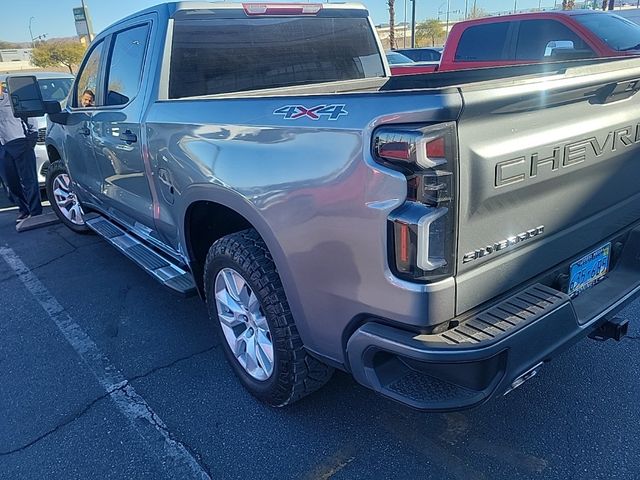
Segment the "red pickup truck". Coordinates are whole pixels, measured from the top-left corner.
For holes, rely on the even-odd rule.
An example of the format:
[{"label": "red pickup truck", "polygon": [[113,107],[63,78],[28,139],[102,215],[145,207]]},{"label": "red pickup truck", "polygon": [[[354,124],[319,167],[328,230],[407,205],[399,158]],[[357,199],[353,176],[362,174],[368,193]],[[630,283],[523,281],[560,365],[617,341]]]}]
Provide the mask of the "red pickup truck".
[{"label": "red pickup truck", "polygon": [[588,10],[573,10],[516,14],[505,16],[484,18],[460,22],[454,25],[446,42],[439,65],[435,65],[431,71],[447,71],[487,67],[600,57],[610,57],[640,54],[640,26],[612,13]]}]

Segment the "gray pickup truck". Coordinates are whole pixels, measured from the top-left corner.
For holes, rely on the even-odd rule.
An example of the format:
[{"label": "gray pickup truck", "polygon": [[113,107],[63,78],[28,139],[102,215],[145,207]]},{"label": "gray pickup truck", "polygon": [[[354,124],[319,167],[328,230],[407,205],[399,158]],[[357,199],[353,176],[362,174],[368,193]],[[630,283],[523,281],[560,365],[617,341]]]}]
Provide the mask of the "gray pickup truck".
[{"label": "gray pickup truck", "polygon": [[183,294],[197,293],[204,299],[233,369],[247,390],[270,405],[284,406],[323,386],[336,368],[350,372],[358,382],[388,397],[422,410],[441,411],[472,407],[521,385],[557,354],[583,337],[620,339],[628,326],[614,314],[640,292],[640,59],[594,60],[389,78],[389,69],[367,11],[357,4],[248,4],[179,2],[154,7],[124,19],[98,35],[85,56],[66,107],[39,99],[36,80],[27,76],[8,79],[16,116],[48,115],[55,124],[47,138],[54,209],[71,229],[95,231],[164,285]]}]

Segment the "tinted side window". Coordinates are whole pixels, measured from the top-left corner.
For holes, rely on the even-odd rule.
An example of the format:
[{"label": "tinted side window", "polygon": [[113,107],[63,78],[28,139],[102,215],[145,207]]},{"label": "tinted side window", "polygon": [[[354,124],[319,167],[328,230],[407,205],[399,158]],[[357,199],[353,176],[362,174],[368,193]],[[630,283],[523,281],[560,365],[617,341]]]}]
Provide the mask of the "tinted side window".
[{"label": "tinted side window", "polygon": [[470,27],[464,31],[460,39],[455,56],[455,60],[461,62],[470,61],[495,61],[504,60],[505,45],[507,44],[507,36],[511,22],[498,22],[496,23],[483,24]]},{"label": "tinted side window", "polygon": [[143,25],[117,33],[113,44],[107,77],[106,105],[122,105],[127,103],[137,94],[141,79],[149,26]]},{"label": "tinted side window", "polygon": [[176,20],[174,26],[169,88],[170,98],[234,92],[307,84],[384,76],[382,60],[372,30],[366,18],[277,18],[219,19],[208,17],[200,19]]},{"label": "tinted side window", "polygon": [[566,26],[555,20],[528,20],[520,22],[516,50],[516,60],[542,60],[546,57],[553,57],[560,52],[570,50],[584,51],[585,56],[589,56],[593,54],[591,50],[580,37]]},{"label": "tinted side window", "polygon": [[78,76],[74,106],[77,107],[89,107],[95,105],[95,95],[97,90],[98,78],[103,46],[103,42],[100,42],[92,51]]},{"label": "tinted side window", "polygon": [[438,52],[431,50],[423,50],[421,53],[421,57],[420,61],[436,61],[440,60],[440,55]]}]

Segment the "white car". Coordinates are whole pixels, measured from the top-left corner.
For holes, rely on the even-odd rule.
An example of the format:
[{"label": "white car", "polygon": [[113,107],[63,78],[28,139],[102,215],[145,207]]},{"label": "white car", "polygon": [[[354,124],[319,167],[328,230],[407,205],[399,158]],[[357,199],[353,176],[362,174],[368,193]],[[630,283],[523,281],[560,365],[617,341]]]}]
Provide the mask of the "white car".
[{"label": "white car", "polygon": [[[43,100],[54,100],[62,102],[66,99],[73,83],[74,78],[71,74],[56,72],[30,72],[26,75],[33,75],[37,78],[42,94]],[[46,175],[49,164],[49,160],[45,143],[47,124],[46,116],[29,119],[38,131],[38,140],[35,149],[37,164],[38,181],[40,186],[44,188]],[[7,76],[12,74],[0,75],[0,84],[4,83]],[[16,72],[13,75],[19,74],[24,75],[26,73]]]}]

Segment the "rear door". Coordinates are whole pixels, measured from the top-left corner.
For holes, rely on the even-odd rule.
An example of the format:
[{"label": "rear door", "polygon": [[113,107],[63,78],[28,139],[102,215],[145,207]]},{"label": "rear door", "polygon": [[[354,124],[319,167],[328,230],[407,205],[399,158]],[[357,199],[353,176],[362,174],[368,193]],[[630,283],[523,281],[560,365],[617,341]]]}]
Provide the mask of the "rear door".
[{"label": "rear door", "polygon": [[534,19],[518,22],[518,29],[515,53],[515,60],[537,62],[558,60],[564,58],[576,59],[583,58],[589,58],[597,56],[592,45],[567,26],[555,19]]},{"label": "rear door", "polygon": [[154,232],[152,197],[143,156],[141,122],[145,101],[145,87],[142,82],[152,17],[148,16],[139,18],[116,31],[106,40],[109,45],[102,92],[103,104],[94,114],[92,120],[95,157],[101,172],[101,198],[109,213],[146,236]]},{"label": "rear door", "polygon": [[588,249],[597,247],[608,236],[640,219],[640,96],[640,60],[620,60],[571,69],[564,75],[507,82],[488,82],[461,88],[465,107],[459,122],[460,168],[460,196],[457,291],[457,310],[461,313]]}]

